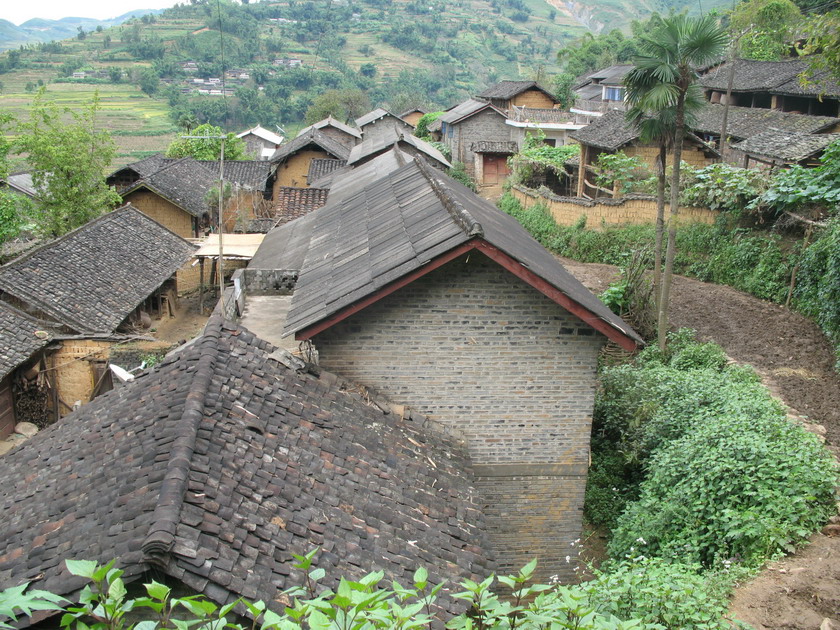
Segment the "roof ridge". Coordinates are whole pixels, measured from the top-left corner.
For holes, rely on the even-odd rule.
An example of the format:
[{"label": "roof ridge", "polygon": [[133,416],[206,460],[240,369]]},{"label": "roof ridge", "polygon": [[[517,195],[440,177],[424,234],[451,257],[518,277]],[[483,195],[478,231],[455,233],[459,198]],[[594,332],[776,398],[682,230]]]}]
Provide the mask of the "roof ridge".
[{"label": "roof ridge", "polygon": [[170,451],[165,474],[160,486],[157,503],[152,514],[149,530],[141,545],[144,561],[164,568],[169,563],[169,554],[175,543],[176,532],[188,485],[192,459],[195,449],[199,425],[204,415],[206,397],[215,372],[216,360],[220,353],[219,343],[223,321],[221,315],[212,316],[202,335],[197,363],[193,379],[186,396],[184,410],[175,424],[175,437]]},{"label": "roof ridge", "polygon": [[429,182],[433,190],[445,208],[465,234],[469,237],[484,237],[484,229],[480,223],[455,197],[440,177],[436,170],[421,158],[415,158],[415,162],[423,175]]}]

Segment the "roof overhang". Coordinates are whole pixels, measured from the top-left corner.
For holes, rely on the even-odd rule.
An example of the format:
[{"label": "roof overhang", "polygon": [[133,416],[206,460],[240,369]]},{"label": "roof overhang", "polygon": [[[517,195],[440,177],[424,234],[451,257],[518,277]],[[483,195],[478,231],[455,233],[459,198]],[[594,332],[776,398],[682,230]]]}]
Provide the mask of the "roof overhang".
[{"label": "roof overhang", "polygon": [[601,117],[604,113],[599,111],[600,112],[579,109],[575,108],[570,108],[570,112],[572,113],[590,116]]},{"label": "roof overhang", "polygon": [[525,122],[518,122],[507,119],[506,124],[514,127],[531,129],[554,130],[578,130],[586,126],[582,124],[568,123],[557,123]]},{"label": "roof overhang", "polygon": [[294,337],[298,340],[308,340],[420,278],[465,254],[475,250],[480,252],[547,297],[626,350],[631,351],[638,349],[639,343],[587,309],[503,251],[481,238],[474,238],[461,244],[429,261],[413,271],[382,287],[377,291],[296,332]]}]

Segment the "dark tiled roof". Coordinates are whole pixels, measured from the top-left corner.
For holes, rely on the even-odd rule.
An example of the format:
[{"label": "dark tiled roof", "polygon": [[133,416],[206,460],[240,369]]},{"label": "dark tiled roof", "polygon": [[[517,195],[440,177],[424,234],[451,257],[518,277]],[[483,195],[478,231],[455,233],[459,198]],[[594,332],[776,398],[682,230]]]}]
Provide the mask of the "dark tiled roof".
[{"label": "dark tiled roof", "polygon": [[35,307],[78,332],[111,333],[147,297],[189,259],[195,249],[193,245],[146,216],[129,204],[105,215],[5,265],[0,268],[0,289]]},{"label": "dark tiled roof", "polygon": [[[338,202],[333,202],[307,216],[308,225],[297,233],[309,243],[290,245],[295,237],[280,234],[274,239],[266,238],[257,254],[261,268],[292,269],[289,265],[302,258],[293,259],[281,248],[307,248],[287,318],[286,333],[293,333],[319,322],[423,266],[434,258],[474,239],[480,239],[499,249],[626,337],[639,341],[638,336],[560,265],[554,257],[531,237],[519,223],[444,174],[416,159],[372,183],[361,186]],[[278,228],[279,232],[298,228],[294,222]]]},{"label": "dark tiled roof", "polygon": [[700,80],[700,85],[708,89],[726,91],[731,64],[735,66],[733,85],[736,92],[754,92],[761,91],[779,94],[806,95],[816,96],[823,95],[835,98],[840,97],[840,85],[826,73],[818,74],[816,80],[803,86],[798,78],[809,70],[809,64],[807,60],[800,59],[783,61],[759,61],[744,59],[739,59],[721,64],[708,71]]},{"label": "dark tiled roof", "polygon": [[[427,566],[432,582],[482,577],[493,568],[487,560],[483,516],[479,508],[465,445],[432,425],[397,418],[347,391],[349,386],[326,372],[318,378],[289,369],[272,356],[273,347],[247,331],[212,317],[203,336],[167,358],[161,365],[97,399],[26,442],[0,460],[0,532],[0,588],[36,579],[38,587],[72,599],[85,581],[68,574],[63,559],[116,560],[130,582],[151,568],[222,604],[241,597],[265,601],[271,609],[283,610],[278,591],[301,584],[303,576],[291,567],[293,557],[320,547],[313,564],[327,571],[326,585],[336,589],[339,576],[356,579],[375,569],[383,570],[387,578],[409,583],[416,567]],[[439,604],[450,613],[461,612],[467,605],[443,593]]]},{"label": "dark tiled roof", "polygon": [[154,192],[177,206],[192,216],[200,217],[209,210],[206,197],[209,190],[218,186],[218,171],[214,174],[200,162],[187,156],[168,163],[150,175],[139,180],[119,193],[124,197],[139,189],[146,189]]},{"label": "dark tiled roof", "polygon": [[570,137],[584,144],[608,151],[615,151],[638,138],[639,134],[638,129],[632,126],[626,121],[624,112],[609,110],[585,127],[571,133]]},{"label": "dark tiled roof", "polygon": [[361,139],[362,135],[360,131],[329,116],[329,117],[304,128],[298,133],[298,136],[303,135],[314,129],[319,130],[329,126],[329,127],[333,127],[357,139]]},{"label": "dark tiled roof", "polygon": [[606,67],[584,76],[575,81],[574,90],[589,84],[612,85],[621,85],[625,77],[634,67],[632,64],[619,64]]},{"label": "dark tiled roof", "polygon": [[326,159],[313,159],[310,163],[309,170],[307,176],[307,181],[311,186],[317,180],[330,174],[346,165],[346,160]]},{"label": "dark tiled roof", "polygon": [[352,149],[347,161],[349,167],[364,159],[387,151],[396,144],[401,145],[403,149],[412,148],[429,158],[440,165],[450,168],[451,164],[440,151],[430,144],[410,134],[400,134],[395,130],[393,135],[385,134],[368,139],[357,145]]},{"label": "dark tiled roof", "polygon": [[[0,302],[0,380],[29,358],[37,351],[49,343],[52,333],[35,320],[7,304]],[[40,335],[35,334],[40,331]]]},{"label": "dark tiled roof", "polygon": [[[831,117],[805,115],[758,108],[750,108],[730,106],[727,122],[727,135],[739,139],[743,139],[751,137],[772,128],[788,132],[809,133],[815,133],[840,123],[840,119]],[[696,116],[695,131],[720,135],[724,105],[707,103]]]},{"label": "dark tiled roof", "polygon": [[[241,187],[258,191],[264,191],[272,168],[270,163],[264,160],[240,160],[235,161],[224,161],[224,180],[232,184],[237,184]],[[201,165],[218,179],[219,167],[219,161],[198,161]]]},{"label": "dark tiled roof", "polygon": [[739,143],[732,145],[732,148],[737,149],[751,155],[793,163],[805,160],[823,151],[830,143],[839,139],[840,134],[805,134],[772,129],[753,136]]},{"label": "dark tiled roof", "polygon": [[365,126],[386,116],[397,117],[392,114],[383,108],[377,108],[361,116],[355,120],[356,126],[361,129]]},{"label": "dark tiled roof", "polygon": [[170,158],[166,158],[163,153],[158,153],[119,168],[112,172],[107,179],[109,182],[114,178],[125,172],[131,172],[136,174],[138,178],[147,177],[174,160]]},{"label": "dark tiled roof", "polygon": [[366,185],[375,181],[398,169],[411,160],[411,156],[400,150],[399,146],[395,146],[388,151],[357,167],[348,167],[334,173],[333,180],[330,184],[328,202],[339,202],[345,198],[353,195]]},{"label": "dark tiled roof", "polygon": [[478,141],[470,144],[470,150],[476,153],[508,153],[513,154],[519,151],[518,144],[514,141]]},{"label": "dark tiled roof", "polygon": [[275,225],[286,223],[305,215],[312,211],[325,205],[329,191],[325,189],[311,188],[279,187],[274,202],[273,214],[277,220]]},{"label": "dark tiled roof", "polygon": [[313,145],[323,150],[330,155],[337,159],[346,160],[349,155],[350,149],[346,147],[337,141],[316,129],[314,129],[303,135],[300,135],[290,142],[279,147],[269,161],[271,164],[284,159],[309,146]]},{"label": "dark tiled roof", "polygon": [[553,99],[553,95],[548,91],[533,81],[515,81],[505,80],[489,87],[476,96],[479,98],[490,99],[502,99],[507,100],[530,89],[537,89]]},{"label": "dark tiled roof", "polygon": [[417,107],[418,108],[413,108],[405,111],[399,115],[401,119],[408,115],[415,113],[419,113],[425,115],[429,111],[423,108]]}]

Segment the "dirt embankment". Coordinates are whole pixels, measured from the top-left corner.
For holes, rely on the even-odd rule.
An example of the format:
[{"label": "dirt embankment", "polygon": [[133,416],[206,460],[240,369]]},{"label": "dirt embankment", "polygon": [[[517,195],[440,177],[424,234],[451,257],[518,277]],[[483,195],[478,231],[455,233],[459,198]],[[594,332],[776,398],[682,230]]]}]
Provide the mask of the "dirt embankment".
[{"label": "dirt embankment", "polygon": [[[676,276],[673,287],[671,309],[671,326],[695,328],[699,339],[716,341],[735,361],[752,365],[762,375],[765,385],[791,409],[791,413],[814,425],[836,457],[840,454],[840,377],[833,369],[835,359],[831,346],[815,324],[799,314],[724,286],[710,284]],[[840,630],[840,536],[815,534],[809,545],[795,554],[768,566],[757,578],[737,589],[731,608],[732,616],[750,624],[757,630]],[[563,263],[570,272],[596,293],[604,290],[617,275],[615,266],[584,264],[564,259]],[[826,530],[834,534],[836,527]]]}]

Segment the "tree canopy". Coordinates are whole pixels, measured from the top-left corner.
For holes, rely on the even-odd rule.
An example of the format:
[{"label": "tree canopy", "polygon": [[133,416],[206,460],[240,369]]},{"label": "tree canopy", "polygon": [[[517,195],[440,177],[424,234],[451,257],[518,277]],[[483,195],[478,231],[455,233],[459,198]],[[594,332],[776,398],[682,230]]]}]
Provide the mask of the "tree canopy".
[{"label": "tree canopy", "polygon": [[112,208],[120,202],[120,196],[105,183],[104,177],[115,153],[115,147],[109,133],[97,126],[96,115],[99,108],[98,95],[88,105],[80,109],[59,108],[55,103],[46,100],[43,88],[36,95],[31,107],[29,121],[19,123],[15,150],[27,155],[27,161],[32,170],[32,177],[39,199],[32,218],[37,230],[45,236],[55,237],[82,225]]},{"label": "tree canopy", "polygon": [[166,156],[175,158],[190,157],[199,160],[219,160],[221,155],[222,140],[224,137],[224,160],[245,160],[250,159],[246,153],[246,144],[232,133],[225,134],[221,128],[208,124],[203,124],[193,128],[188,137],[180,137],[174,140],[167,149]]}]

